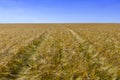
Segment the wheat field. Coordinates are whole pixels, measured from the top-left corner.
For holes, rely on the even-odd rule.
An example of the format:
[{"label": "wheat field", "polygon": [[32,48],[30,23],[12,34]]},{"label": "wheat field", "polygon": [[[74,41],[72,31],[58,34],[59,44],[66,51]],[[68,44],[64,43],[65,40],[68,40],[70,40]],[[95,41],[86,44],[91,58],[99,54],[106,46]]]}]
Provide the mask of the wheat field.
[{"label": "wheat field", "polygon": [[0,24],[0,80],[120,80],[120,24]]}]

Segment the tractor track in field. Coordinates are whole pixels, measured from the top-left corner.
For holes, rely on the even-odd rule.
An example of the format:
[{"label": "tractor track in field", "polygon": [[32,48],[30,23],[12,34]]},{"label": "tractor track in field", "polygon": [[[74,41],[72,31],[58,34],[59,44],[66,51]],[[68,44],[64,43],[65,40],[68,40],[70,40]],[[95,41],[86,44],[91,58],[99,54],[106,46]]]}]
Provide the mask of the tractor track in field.
[{"label": "tractor track in field", "polygon": [[79,35],[71,29],[69,28],[67,28],[70,33],[74,36],[76,37],[76,39],[83,43],[85,42],[85,40],[79,37]]},{"label": "tractor track in field", "polygon": [[[84,46],[80,46],[83,48],[84,52],[83,56],[84,60],[86,60],[88,63],[90,59],[91,58],[95,55],[90,56],[88,56],[92,54],[91,53],[93,54],[93,51],[94,53],[97,53],[95,50],[95,52],[94,51],[95,49],[96,48],[92,45],[94,44],[91,44],[86,40],[85,39],[80,37],[76,32],[69,28],[67,28],[70,33],[76,38],[76,41],[77,39],[79,43],[83,45]],[[90,80],[89,74],[86,73],[85,75],[87,80]],[[92,52],[90,52],[88,51],[91,51],[92,48]],[[84,47],[85,46],[87,47]],[[92,61],[92,60],[91,59],[91,61]]]},{"label": "tractor track in field", "polygon": [[[83,48],[86,51],[86,54],[89,54],[90,53],[90,55],[93,54],[94,56],[97,56],[99,52],[98,53],[97,50],[92,43],[90,43],[88,40],[86,40],[78,35],[75,31],[72,30],[73,29],[67,28],[69,32],[71,33],[74,37],[76,37],[76,38],[80,44],[84,45],[80,47],[83,47]],[[83,46],[85,46],[84,48]],[[85,57],[86,57],[86,56]]]},{"label": "tractor track in field", "polygon": [[92,44],[88,41],[81,37],[73,30],[69,28],[66,29],[77,39],[80,43],[88,46],[88,48],[89,50],[89,46],[95,49],[94,45]]},{"label": "tractor track in field", "polygon": [[[37,56],[38,56],[40,55],[35,53],[34,55],[30,56],[28,61],[27,62],[28,65],[24,66],[21,70],[21,72],[20,70],[16,79],[17,80],[24,80],[19,78],[21,78],[21,76],[25,75],[29,75],[29,73],[25,73],[28,71],[26,70],[29,70],[31,66],[35,63],[37,62],[34,60]],[[37,50],[39,50],[42,46],[44,43],[45,41],[46,43],[46,41],[50,36],[50,31],[46,36],[44,40],[38,48],[37,46]],[[36,52],[37,52],[37,51],[36,50]],[[39,61],[39,60],[38,59],[38,61]]]},{"label": "tractor track in field", "polygon": [[19,73],[24,66],[26,66],[29,59],[32,55],[34,55],[37,50],[37,47],[41,45],[41,44],[44,40],[48,34],[49,33],[45,31],[45,32],[41,34],[38,38],[33,39],[30,44],[24,47],[21,47],[15,56],[13,57],[12,58],[7,64],[6,67],[3,67],[3,71],[1,75],[0,73],[0,80],[14,80],[18,77]]}]

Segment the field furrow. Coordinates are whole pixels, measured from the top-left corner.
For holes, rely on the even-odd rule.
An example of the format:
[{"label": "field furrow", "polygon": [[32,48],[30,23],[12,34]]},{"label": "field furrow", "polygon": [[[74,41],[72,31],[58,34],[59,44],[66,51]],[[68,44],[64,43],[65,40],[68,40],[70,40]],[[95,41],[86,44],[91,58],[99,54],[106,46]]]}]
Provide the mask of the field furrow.
[{"label": "field furrow", "polygon": [[26,65],[28,64],[26,64],[30,56],[34,55],[35,52],[38,46],[40,46],[40,45],[46,36],[47,34],[47,32],[46,32],[42,34],[38,37],[39,38],[34,39],[29,45],[25,47],[21,47],[16,55],[13,56],[11,60],[7,63],[5,67],[1,68],[3,69],[2,74],[0,74],[0,77],[4,79],[4,78],[7,79],[8,78],[9,79],[13,79],[17,77],[17,75],[23,66],[24,67]]},{"label": "field furrow", "polygon": [[[35,51],[34,55],[31,55],[28,60],[26,64],[28,64],[23,67],[22,68],[19,72],[17,77],[16,80],[20,80],[18,79],[24,80],[24,76],[31,74],[30,73],[26,71],[28,71],[30,69],[32,69],[30,68],[34,66],[32,65],[38,64],[36,63],[40,61],[35,59],[40,55],[38,53],[37,55],[38,50],[41,50],[42,45],[47,42],[45,41],[48,40],[51,33],[50,34],[50,30],[44,39],[44,41],[42,41],[42,43],[36,48],[36,52]],[[33,73],[32,76],[34,74],[34,70],[33,69]]]}]

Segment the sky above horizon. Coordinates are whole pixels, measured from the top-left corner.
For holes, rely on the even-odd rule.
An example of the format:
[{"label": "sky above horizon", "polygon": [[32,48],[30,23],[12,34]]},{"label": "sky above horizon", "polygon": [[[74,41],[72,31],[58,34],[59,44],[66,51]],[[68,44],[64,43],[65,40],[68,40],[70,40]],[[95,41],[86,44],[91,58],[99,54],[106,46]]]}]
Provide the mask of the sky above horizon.
[{"label": "sky above horizon", "polygon": [[120,23],[120,0],[0,0],[0,23]]}]

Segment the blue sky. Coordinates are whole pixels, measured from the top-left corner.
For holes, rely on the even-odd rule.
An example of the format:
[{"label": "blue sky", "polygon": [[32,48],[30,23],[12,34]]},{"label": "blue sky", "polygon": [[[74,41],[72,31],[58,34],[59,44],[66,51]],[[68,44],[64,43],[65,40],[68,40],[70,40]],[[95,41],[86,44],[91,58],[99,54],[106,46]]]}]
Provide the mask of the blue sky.
[{"label": "blue sky", "polygon": [[119,23],[120,21],[120,0],[0,0],[0,23],[80,23],[78,22],[83,23]]}]

